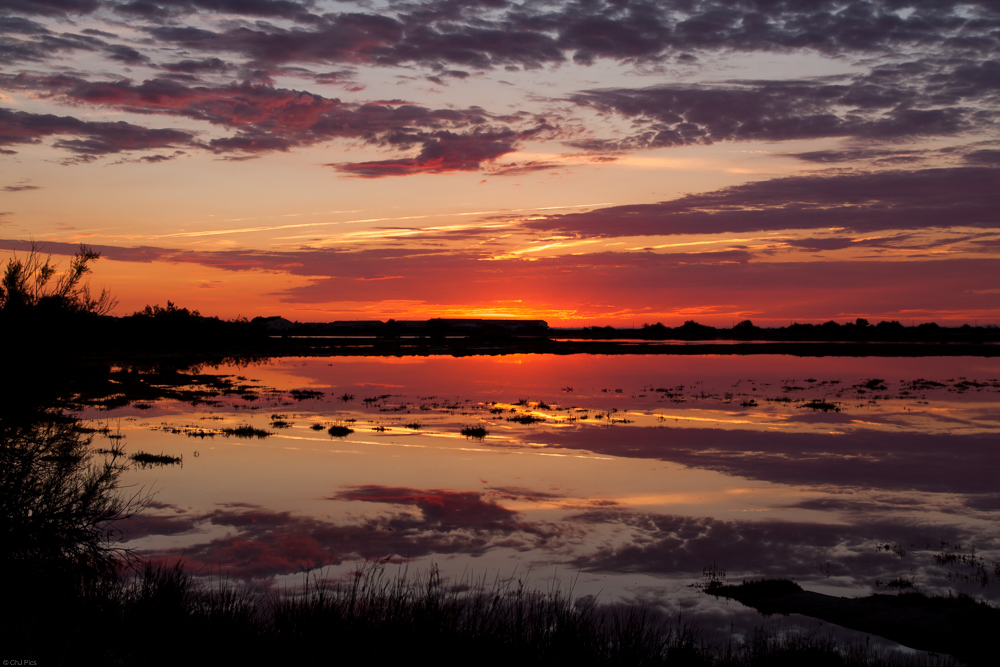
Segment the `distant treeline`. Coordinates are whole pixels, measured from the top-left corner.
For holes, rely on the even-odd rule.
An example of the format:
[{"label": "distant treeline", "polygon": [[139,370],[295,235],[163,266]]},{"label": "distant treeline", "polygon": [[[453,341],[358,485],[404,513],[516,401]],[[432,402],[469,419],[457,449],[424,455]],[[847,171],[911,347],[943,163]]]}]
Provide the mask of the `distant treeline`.
[{"label": "distant treeline", "polygon": [[993,326],[978,326],[942,327],[935,323],[926,323],[907,327],[897,321],[883,321],[873,324],[862,318],[842,324],[832,320],[821,324],[793,323],[786,327],[760,328],[747,319],[730,328],[717,328],[689,321],[678,327],[667,327],[660,323],[645,325],[640,329],[605,327],[586,327],[576,332],[560,332],[576,337],[600,340],[614,339],[706,341],[720,340],[793,342],[825,341],[876,342],[924,342],[943,343],[954,342],[979,343],[1000,341],[1000,328]]},{"label": "distant treeline", "polygon": [[129,353],[261,354],[283,354],[293,338],[372,339],[387,341],[425,340],[438,345],[460,346],[467,343],[545,342],[559,339],[661,341],[886,342],[913,343],[1000,343],[1000,326],[976,326],[944,327],[931,322],[907,327],[897,321],[883,321],[873,324],[861,318],[849,323],[793,324],[783,327],[758,327],[747,319],[730,328],[718,328],[690,321],[674,328],[658,323],[635,328],[598,327],[552,328],[541,320],[433,319],[421,321],[380,321],[313,323],[291,322],[279,317],[222,320],[167,302],[167,306],[146,306],[144,310],[120,317],[71,310],[18,308],[14,313],[0,307],[0,332],[7,343],[29,350]]},{"label": "distant treeline", "polygon": [[660,323],[646,324],[641,328],[592,327],[570,328],[550,328],[546,322],[538,320],[436,319],[421,321],[344,321],[325,323],[296,323],[278,317],[253,319],[249,324],[266,329],[273,336],[289,336],[407,338],[525,339],[531,338],[608,340],[753,341],[797,342],[825,341],[840,342],[919,342],[940,343],[955,342],[980,343],[1000,341],[1000,328],[993,326],[979,326],[943,327],[931,322],[907,327],[897,321],[883,321],[873,324],[861,318],[843,324],[833,321],[820,324],[792,324],[786,327],[761,328],[746,319],[730,328],[716,328],[689,320],[679,327],[669,327]]}]

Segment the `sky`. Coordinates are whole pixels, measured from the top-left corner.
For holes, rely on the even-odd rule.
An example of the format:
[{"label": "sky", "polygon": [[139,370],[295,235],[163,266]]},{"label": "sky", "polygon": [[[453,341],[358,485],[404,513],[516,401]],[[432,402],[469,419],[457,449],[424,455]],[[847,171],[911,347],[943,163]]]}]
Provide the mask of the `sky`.
[{"label": "sky", "polygon": [[554,326],[699,322],[724,327],[748,318],[762,327],[835,320],[1000,324],[1000,3],[906,0],[442,1],[214,0],[3,0],[0,10],[0,257],[23,256],[33,245],[64,266],[82,242],[101,253],[90,282],[118,298],[117,315],[168,302],[224,318],[280,315],[298,321],[491,317],[544,319]]}]

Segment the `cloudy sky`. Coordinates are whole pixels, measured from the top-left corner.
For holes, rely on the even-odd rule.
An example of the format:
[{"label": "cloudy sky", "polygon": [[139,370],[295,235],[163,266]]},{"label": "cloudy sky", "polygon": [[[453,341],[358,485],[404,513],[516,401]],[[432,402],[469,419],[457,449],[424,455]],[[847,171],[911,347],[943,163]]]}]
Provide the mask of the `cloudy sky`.
[{"label": "cloudy sky", "polygon": [[746,318],[763,325],[852,319],[1000,323],[1000,132],[1000,5],[995,1],[904,0],[442,1],[214,0],[3,0],[0,14],[0,255],[23,254],[33,242],[62,262],[83,242],[103,253],[91,282],[119,297],[118,315],[168,301],[223,317],[279,314],[300,321],[481,316],[543,318],[556,325],[702,322],[724,327]]}]

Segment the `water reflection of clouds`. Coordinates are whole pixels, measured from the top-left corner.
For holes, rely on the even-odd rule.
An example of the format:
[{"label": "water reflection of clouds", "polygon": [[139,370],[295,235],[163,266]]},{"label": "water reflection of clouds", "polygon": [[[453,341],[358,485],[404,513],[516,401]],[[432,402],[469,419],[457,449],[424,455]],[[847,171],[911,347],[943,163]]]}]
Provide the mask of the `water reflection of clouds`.
[{"label": "water reflection of clouds", "polygon": [[[951,573],[933,565],[932,555],[945,543],[962,544],[978,538],[977,547],[985,554],[1000,547],[995,537],[986,539],[966,528],[905,519],[871,510],[886,509],[902,498],[883,497],[865,501],[821,502],[813,508],[853,511],[852,521],[836,523],[770,520],[729,520],[638,511],[613,506],[569,513],[557,521],[534,521],[475,492],[424,490],[369,485],[345,489],[335,499],[382,503],[417,511],[390,510],[379,516],[349,524],[237,502],[206,513],[185,513],[161,503],[156,514],[141,515],[128,523],[128,535],[132,540],[156,534],[178,534],[202,530],[209,525],[231,529],[228,534],[182,548],[160,549],[153,556],[168,559],[182,558],[191,570],[273,582],[275,578],[362,559],[396,558],[406,560],[455,556],[478,557],[497,550],[513,550],[538,563],[558,564],[589,573],[618,575],[635,573],[697,582],[705,568],[718,565],[735,578],[746,576],[790,577],[828,588],[856,592],[907,572],[929,585],[947,589],[957,587]],[[894,545],[892,554],[882,545]]]},{"label": "water reflection of clouds", "polygon": [[287,511],[276,511],[246,503],[230,503],[206,513],[185,512],[164,503],[122,525],[129,543],[155,535],[180,535],[205,530],[207,526],[234,528],[232,533],[179,549],[160,549],[155,555],[162,558],[182,558],[193,570],[222,571],[234,576],[264,579],[306,571],[359,558],[374,559],[395,556],[409,559],[454,554],[477,556],[501,547],[525,551],[559,540],[561,533],[574,533],[572,526],[561,526],[545,521],[525,522],[517,511],[506,508],[479,493],[367,485],[348,488],[328,498],[332,500],[383,503],[396,508],[356,523],[338,523]]},{"label": "water reflection of clouds", "polygon": [[[577,558],[573,564],[584,569],[614,572],[640,572],[673,575],[688,573],[695,576],[708,566],[716,563],[734,576],[789,577],[833,587],[862,588],[874,585],[875,581],[896,578],[902,573],[917,576],[927,585],[950,589],[957,583],[947,570],[934,566],[932,555],[941,550],[942,543],[967,545],[974,535],[966,529],[886,516],[875,518],[859,517],[857,521],[837,524],[766,520],[758,521],[731,521],[712,518],[612,511],[583,513],[571,517],[572,521],[585,524],[618,521],[632,532],[632,540],[620,546],[600,547],[593,553]],[[978,546],[994,551],[999,545],[995,537],[984,539],[980,534]],[[893,546],[893,552],[875,547],[888,544]]]},{"label": "water reflection of clouds", "polygon": [[856,429],[849,435],[721,430],[720,429],[629,428],[626,437],[611,437],[605,430],[584,428],[556,435],[542,432],[533,435],[534,440],[555,448],[582,449],[616,457],[659,459],[697,468],[705,468],[736,476],[784,484],[921,490],[931,492],[972,493],[992,493],[996,488],[996,473],[1000,468],[1000,453],[994,435],[963,435],[887,432]]}]

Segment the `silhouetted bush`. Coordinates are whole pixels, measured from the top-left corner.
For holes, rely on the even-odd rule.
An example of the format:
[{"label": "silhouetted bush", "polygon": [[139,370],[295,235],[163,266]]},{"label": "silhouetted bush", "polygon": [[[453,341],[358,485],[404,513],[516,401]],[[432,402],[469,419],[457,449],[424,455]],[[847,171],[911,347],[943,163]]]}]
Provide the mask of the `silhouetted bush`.
[{"label": "silhouetted bush", "polygon": [[120,475],[127,467],[126,457],[120,449],[114,448],[100,455],[90,449],[91,437],[77,431],[73,420],[51,414],[49,419],[14,425],[8,419],[0,421],[0,557],[8,574],[17,573],[19,577],[50,576],[56,573],[89,576],[93,574],[105,576],[114,571],[128,552],[121,547],[113,523],[133,515],[144,507],[146,499],[141,490],[126,494],[119,484]]}]

